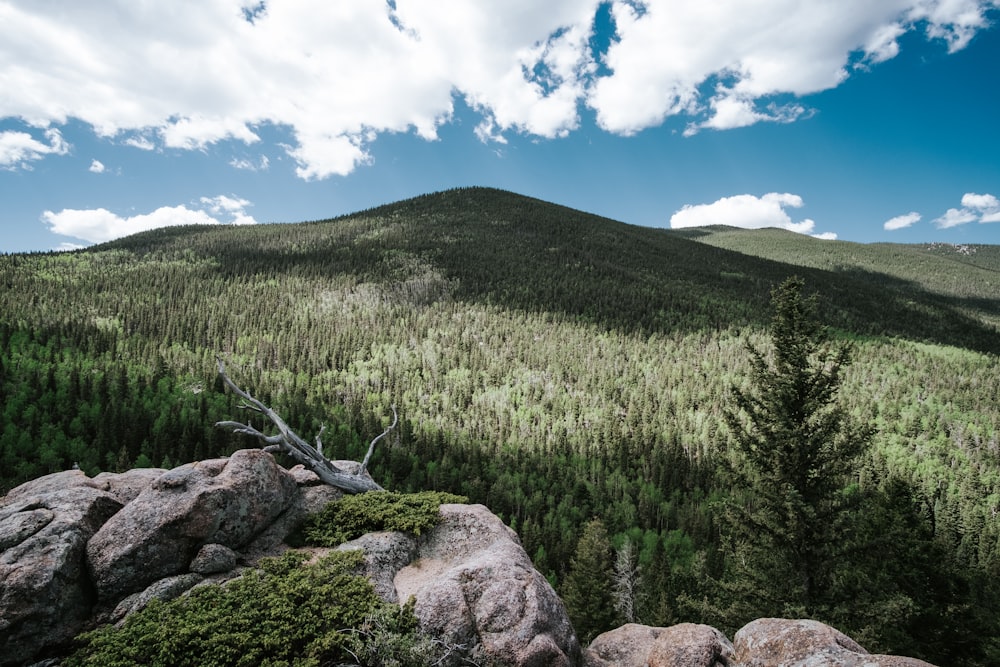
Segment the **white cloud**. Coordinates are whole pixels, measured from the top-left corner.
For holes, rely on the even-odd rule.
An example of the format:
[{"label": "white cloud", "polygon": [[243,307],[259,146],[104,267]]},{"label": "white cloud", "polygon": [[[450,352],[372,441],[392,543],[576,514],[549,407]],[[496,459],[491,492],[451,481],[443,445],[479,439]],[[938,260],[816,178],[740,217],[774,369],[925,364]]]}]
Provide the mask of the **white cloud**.
[{"label": "white cloud", "polygon": [[977,218],[976,214],[968,209],[962,209],[950,208],[941,216],[932,221],[939,229],[946,229],[975,221]]},{"label": "white cloud", "polygon": [[[747,194],[722,198],[710,204],[686,205],[672,215],[670,225],[673,229],[714,225],[725,225],[749,229],[756,229],[774,227],[805,234],[811,234],[815,227],[815,222],[809,218],[795,223],[784,209],[803,207],[803,201],[800,196],[787,193],[769,193],[759,197]],[[823,238],[830,238],[827,233],[817,236]]]},{"label": "white cloud", "polygon": [[99,161],[95,159],[93,159],[90,166],[88,170],[93,173],[98,173],[96,174],[104,173],[106,169],[105,165]]},{"label": "white cloud", "polygon": [[917,212],[910,212],[910,213],[894,217],[888,220],[883,224],[883,228],[888,231],[892,231],[906,228],[911,226],[920,220],[922,216]]},{"label": "white cloud", "polygon": [[151,140],[143,136],[133,136],[124,140],[125,145],[131,146],[140,149],[140,150],[151,151],[155,150],[156,146]]},{"label": "white cloud", "polygon": [[[848,77],[852,63],[871,66],[897,56],[901,36],[918,28],[956,52],[987,25],[986,12],[999,0],[754,0],[609,0],[617,31],[606,53],[592,54],[591,35],[599,0],[454,0],[445,4],[419,1],[325,0],[204,0],[179,9],[170,2],[81,3],[75,0],[3,0],[0,4],[0,118],[17,118],[35,128],[51,128],[79,118],[99,135],[145,150],[168,147],[195,151],[221,141],[261,142],[263,126],[277,126],[294,138],[286,150],[304,180],[345,174],[371,161],[370,145],[382,133],[411,132],[430,141],[437,139],[440,126],[452,120],[456,95],[482,115],[472,130],[484,140],[502,142],[510,132],[557,139],[579,127],[579,109],[589,107],[605,130],[629,135],[680,114],[689,134],[705,129],[729,129],[761,122],[790,122],[809,113],[804,105],[786,99],[835,87]],[[24,164],[64,149],[15,132],[1,134],[0,165]]]},{"label": "white cloud", "polygon": [[9,131],[0,132],[0,168],[12,169],[19,168],[30,168],[29,162],[40,160],[47,155],[63,155],[69,152],[70,146],[63,138],[58,129],[50,128],[43,133],[47,142],[37,139],[27,132]]},{"label": "white cloud", "polygon": [[230,160],[229,165],[236,169],[256,172],[261,171],[267,171],[270,164],[269,158],[265,155],[260,157],[260,159],[256,162],[246,158],[234,158]]},{"label": "white cloud", "polygon": [[950,208],[941,216],[932,222],[939,228],[945,229],[976,221],[983,223],[1000,222],[1000,199],[991,194],[966,193],[961,199],[962,209]]},{"label": "white cloud", "polygon": [[[100,243],[144,231],[169,226],[186,225],[253,224],[257,222],[244,211],[251,203],[247,200],[221,195],[213,198],[203,197],[199,202],[204,208],[189,208],[183,205],[159,208],[150,213],[123,217],[103,208],[93,209],[65,209],[58,212],[46,211],[40,217],[53,233],[71,237],[91,243]],[[68,248],[75,246],[65,244]]]}]

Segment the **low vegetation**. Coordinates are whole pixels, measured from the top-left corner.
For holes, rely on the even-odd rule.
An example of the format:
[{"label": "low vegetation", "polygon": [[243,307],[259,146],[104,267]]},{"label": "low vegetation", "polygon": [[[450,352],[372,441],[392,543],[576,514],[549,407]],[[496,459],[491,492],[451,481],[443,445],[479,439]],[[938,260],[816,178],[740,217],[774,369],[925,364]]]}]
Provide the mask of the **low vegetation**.
[{"label": "low vegetation", "polygon": [[384,491],[344,497],[330,503],[320,512],[309,517],[301,531],[301,540],[308,545],[333,547],[371,532],[382,531],[403,532],[418,536],[438,523],[441,503],[467,503],[467,498],[443,492],[421,492],[408,494]]}]

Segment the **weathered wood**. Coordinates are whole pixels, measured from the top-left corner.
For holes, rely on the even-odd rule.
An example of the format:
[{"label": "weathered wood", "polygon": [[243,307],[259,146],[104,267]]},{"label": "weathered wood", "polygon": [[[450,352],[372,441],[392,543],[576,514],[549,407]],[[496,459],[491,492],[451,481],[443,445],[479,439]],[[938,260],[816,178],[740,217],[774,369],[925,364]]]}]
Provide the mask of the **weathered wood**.
[{"label": "weathered wood", "polygon": [[262,414],[277,428],[278,433],[269,436],[250,425],[234,421],[219,421],[215,426],[255,437],[263,443],[267,451],[282,451],[313,472],[325,483],[350,494],[385,490],[367,474],[367,467],[377,442],[391,431],[398,423],[397,409],[393,405],[393,422],[383,433],[373,439],[363,460],[354,472],[339,467],[321,453],[323,443],[317,436],[317,448],[311,445],[295,433],[276,412],[236,385],[226,374],[224,362],[217,357],[219,375],[227,387],[246,402],[239,407]]}]

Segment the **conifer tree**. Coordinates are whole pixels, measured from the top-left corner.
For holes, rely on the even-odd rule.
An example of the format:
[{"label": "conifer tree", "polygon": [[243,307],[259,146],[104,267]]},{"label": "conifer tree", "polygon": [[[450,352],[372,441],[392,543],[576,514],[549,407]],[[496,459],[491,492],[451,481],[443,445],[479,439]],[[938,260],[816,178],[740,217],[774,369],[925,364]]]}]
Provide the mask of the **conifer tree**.
[{"label": "conifer tree", "polygon": [[614,572],[612,547],[604,523],[598,518],[594,518],[585,527],[579,540],[562,588],[562,598],[581,644],[586,644],[599,634],[613,628],[617,620],[613,582]]},{"label": "conifer tree", "polygon": [[750,389],[731,388],[734,405],[724,413],[733,439],[733,469],[736,486],[723,521],[728,557],[728,585],[733,603],[728,620],[737,624],[758,615],[821,616],[830,603],[834,571],[850,537],[851,510],[860,498],[850,484],[858,456],[867,448],[873,433],[868,425],[854,422],[837,400],[842,371],[850,362],[850,345],[832,344],[816,316],[817,298],[803,296],[803,280],[792,277],[772,291],[774,313],[770,335],[774,353],[748,346],[752,371]]}]

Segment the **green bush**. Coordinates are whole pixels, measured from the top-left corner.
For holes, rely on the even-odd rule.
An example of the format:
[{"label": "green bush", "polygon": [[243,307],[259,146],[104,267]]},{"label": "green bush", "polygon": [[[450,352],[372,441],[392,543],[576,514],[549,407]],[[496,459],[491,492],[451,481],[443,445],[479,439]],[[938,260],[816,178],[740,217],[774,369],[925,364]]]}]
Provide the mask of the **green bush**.
[{"label": "green bush", "polygon": [[467,498],[440,492],[424,492],[409,494],[390,492],[372,492],[351,496],[346,496],[330,503],[322,510],[309,518],[301,531],[301,538],[304,544],[331,547],[373,531],[399,531],[418,535],[437,524],[440,517],[439,508],[442,503],[467,503]]},{"label": "green bush", "polygon": [[446,648],[419,632],[412,605],[400,606],[383,602],[374,592],[370,582],[358,573],[363,557],[361,551],[334,552],[312,564],[305,564],[307,555],[297,551],[262,561],[260,567],[226,584],[199,587],[183,597],[167,602],[156,601],[128,618],[121,627],[104,627],[77,637],[80,648],[63,663],[66,667],[125,667],[140,664],[159,666],[287,666],[308,667],[338,663],[413,667],[434,663]]}]

